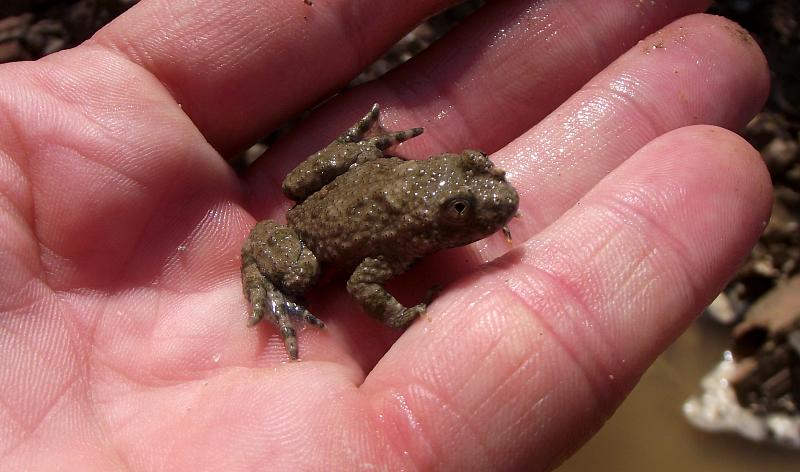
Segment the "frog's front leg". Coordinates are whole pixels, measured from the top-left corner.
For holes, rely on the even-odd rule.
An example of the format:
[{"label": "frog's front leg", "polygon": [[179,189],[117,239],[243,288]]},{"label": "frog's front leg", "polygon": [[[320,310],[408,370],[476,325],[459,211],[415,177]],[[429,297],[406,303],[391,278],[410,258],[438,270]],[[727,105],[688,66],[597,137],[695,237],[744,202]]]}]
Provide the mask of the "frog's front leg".
[{"label": "frog's front leg", "polygon": [[404,306],[385,290],[383,284],[393,276],[406,270],[410,261],[397,264],[392,264],[381,257],[367,258],[357,266],[347,283],[348,292],[360,303],[367,313],[393,328],[401,328],[406,326],[426,310],[428,304],[422,303],[409,308]]},{"label": "frog's front leg", "polygon": [[291,321],[291,317],[299,318],[303,321],[324,328],[324,323],[309,312],[294,300],[310,288],[316,281],[319,275],[319,265],[315,256],[303,243],[294,230],[270,220],[265,220],[258,223],[253,229],[242,247],[242,280],[244,293],[253,308],[248,323],[253,326],[265,317],[278,328],[289,356],[293,360],[298,359],[298,348],[295,330]]},{"label": "frog's front leg", "polygon": [[287,197],[295,201],[300,202],[349,169],[352,165],[365,162],[383,157],[383,151],[390,147],[423,133],[423,128],[412,128],[407,130],[391,132],[382,132],[371,137],[366,137],[367,132],[374,127],[379,117],[379,107],[376,103],[369,112],[324,149],[307,158],[287,175],[282,184],[282,190]]}]

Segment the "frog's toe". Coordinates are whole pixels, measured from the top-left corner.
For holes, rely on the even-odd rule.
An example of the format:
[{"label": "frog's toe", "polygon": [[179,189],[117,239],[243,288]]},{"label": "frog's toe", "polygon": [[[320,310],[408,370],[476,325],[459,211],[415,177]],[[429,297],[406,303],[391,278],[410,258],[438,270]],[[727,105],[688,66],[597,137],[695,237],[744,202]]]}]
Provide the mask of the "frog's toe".
[{"label": "frog's toe", "polygon": [[252,263],[246,263],[242,269],[242,274],[243,288],[246,299],[250,302],[251,308],[250,316],[248,318],[248,325],[252,326],[258,323],[264,316],[266,312],[266,306],[269,302],[268,298],[268,288],[273,287],[259,271],[256,265]]},{"label": "frog's toe", "polygon": [[382,151],[419,135],[423,133],[424,129],[419,127],[400,131],[389,132],[375,136],[369,139],[369,142]]},{"label": "frog's toe", "polygon": [[404,309],[400,312],[384,320],[385,324],[393,328],[405,328],[412,322],[421,315],[424,314],[427,308],[427,304],[421,302],[420,304]]},{"label": "frog's toe", "polygon": [[320,328],[325,328],[325,326],[324,322],[316,317],[312,314],[306,311],[305,316],[304,314],[304,319],[306,323],[311,324]]},{"label": "frog's toe", "polygon": [[290,300],[281,294],[283,298],[281,302],[273,306],[274,323],[279,329],[280,335],[282,336],[286,350],[290,359],[293,360],[298,360],[298,343],[295,329],[291,321],[292,317],[301,319],[306,323],[314,325],[320,328],[324,328],[325,324],[302,306]]},{"label": "frog's toe", "polygon": [[270,298],[269,303],[271,315],[270,319],[277,328],[283,340],[288,355],[291,360],[298,360],[298,343],[295,329],[292,322],[291,318],[298,318],[307,323],[323,328],[325,324],[313,315],[304,307],[288,298],[281,292],[277,290],[270,294]]},{"label": "frog's toe", "polygon": [[249,326],[253,326],[259,323],[263,317],[263,310],[254,308],[253,306],[253,310],[247,320],[247,325]]},{"label": "frog's toe", "polygon": [[270,320],[278,329],[278,331],[283,340],[288,355],[291,360],[298,360],[298,343],[295,330],[290,317],[291,313],[294,308],[294,303],[287,299],[284,294],[278,290],[271,294],[270,303]]},{"label": "frog's toe", "polygon": [[325,326],[324,322],[309,312],[306,308],[299,304],[294,302],[287,301],[286,310],[289,315],[301,319],[305,322],[312,325],[316,326],[320,328],[324,328]]},{"label": "frog's toe", "polygon": [[338,141],[344,143],[361,141],[369,130],[373,127],[378,120],[380,111],[378,103],[375,103],[367,114],[360,119],[350,128],[341,135],[338,139]]},{"label": "frog's toe", "polygon": [[298,353],[298,344],[296,334],[294,328],[290,325],[281,326],[280,333],[283,339],[284,345],[290,360],[297,360],[299,356]]}]

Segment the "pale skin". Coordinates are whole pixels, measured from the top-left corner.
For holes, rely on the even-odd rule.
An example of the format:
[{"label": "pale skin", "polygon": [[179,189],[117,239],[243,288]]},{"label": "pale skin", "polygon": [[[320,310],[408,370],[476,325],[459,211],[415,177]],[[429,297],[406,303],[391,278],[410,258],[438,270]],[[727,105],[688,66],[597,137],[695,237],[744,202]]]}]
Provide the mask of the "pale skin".
[{"label": "pale skin", "polygon": [[[383,79],[348,92],[324,106],[239,178],[224,159],[343,83],[405,30],[450,2],[242,2],[144,0],[85,45],[38,62],[0,66],[0,386],[0,469],[33,470],[69,466],[75,469],[187,470],[198,466],[219,470],[349,470],[370,466],[380,470],[548,470],[556,465],[601,425],[646,368],[714,296],[757,239],[771,208],[769,178],[755,150],[728,129],[740,129],[764,102],[768,85],[766,66],[756,44],[726,20],[696,14],[706,3],[605,1],[600,23],[594,2],[499,2],[478,13],[448,40]],[[273,326],[248,327],[237,259],[242,241],[256,220],[283,215],[287,206],[278,184],[289,169],[326,143],[374,102],[381,102],[387,129],[425,125],[426,133],[397,150],[412,159],[466,147],[487,150],[520,192],[520,218],[511,222],[513,250],[501,236],[435,257],[397,280],[397,292],[418,295],[434,283],[448,283],[424,316],[401,335],[362,314],[338,279],[314,289],[310,304],[328,328],[299,331],[303,360],[291,363]]]}]

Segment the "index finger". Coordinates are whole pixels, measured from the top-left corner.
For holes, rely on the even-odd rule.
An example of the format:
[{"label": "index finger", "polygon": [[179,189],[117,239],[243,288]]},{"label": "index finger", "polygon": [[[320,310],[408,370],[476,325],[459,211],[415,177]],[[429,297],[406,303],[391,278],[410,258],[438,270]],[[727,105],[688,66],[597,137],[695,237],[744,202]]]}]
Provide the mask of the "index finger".
[{"label": "index finger", "polygon": [[154,74],[168,89],[210,143],[224,154],[247,146],[292,115],[316,102],[345,84],[415,24],[451,3],[445,0],[425,0],[413,2],[391,2],[368,0],[341,2],[319,1],[309,5],[300,0],[275,0],[260,2],[237,0],[226,2],[211,0],[143,0],[102,30],[90,41],[115,50]]}]

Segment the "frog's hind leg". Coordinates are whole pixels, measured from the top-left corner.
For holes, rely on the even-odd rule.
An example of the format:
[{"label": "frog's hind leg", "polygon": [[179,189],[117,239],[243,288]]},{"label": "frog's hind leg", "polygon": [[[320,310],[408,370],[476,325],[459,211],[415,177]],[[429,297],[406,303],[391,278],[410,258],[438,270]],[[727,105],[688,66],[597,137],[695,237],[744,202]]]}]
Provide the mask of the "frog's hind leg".
[{"label": "frog's hind leg", "polygon": [[322,328],[325,324],[296,301],[294,297],[303,293],[316,282],[319,272],[319,266],[313,254],[305,246],[293,230],[266,219],[255,226],[242,247],[242,280],[244,293],[251,305],[252,310],[247,324],[254,325],[266,318],[277,327],[285,345],[289,357],[293,360],[298,359],[298,349],[296,333],[290,318],[298,318],[309,324]]},{"label": "frog's hind leg", "polygon": [[[401,131],[388,131],[382,128],[378,123],[380,112],[379,106],[376,102],[367,114],[359,120],[336,140],[341,143],[357,143],[365,140],[379,149],[383,150],[419,135],[423,133],[423,128],[413,128]],[[379,129],[374,136],[366,139],[367,133],[377,125]]]},{"label": "frog's hind leg", "polygon": [[285,195],[296,202],[301,202],[343,173],[347,172],[354,164],[360,164],[387,156],[382,152],[392,146],[423,133],[423,128],[413,128],[402,131],[388,131],[376,126],[379,115],[379,105],[375,104],[371,110],[350,128],[323,149],[312,155],[302,162],[285,177],[282,184],[282,189]]}]

